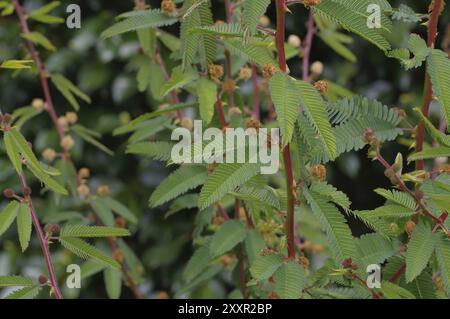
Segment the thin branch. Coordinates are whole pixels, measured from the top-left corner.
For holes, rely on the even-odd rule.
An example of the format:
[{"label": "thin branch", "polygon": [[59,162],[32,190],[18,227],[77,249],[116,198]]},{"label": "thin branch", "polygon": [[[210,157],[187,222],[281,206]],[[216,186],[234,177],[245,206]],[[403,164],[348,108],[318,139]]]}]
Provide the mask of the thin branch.
[{"label": "thin branch", "polygon": [[394,283],[396,283],[405,272],[406,270],[406,264],[402,264],[402,265],[397,271],[389,280],[389,282]]},{"label": "thin branch", "polygon": [[[225,48],[226,69],[226,77],[228,81],[232,81],[233,80],[232,76],[232,67],[231,54],[229,50]],[[231,0],[225,0],[226,20],[227,23],[232,23],[233,15],[233,6],[231,2]],[[234,92],[228,92],[228,104],[230,108],[234,107],[235,105],[234,96]]]},{"label": "thin branch", "polygon": [[260,97],[259,80],[256,67],[253,63],[252,66],[252,75],[253,95],[253,102],[252,115],[254,119],[260,120]]},{"label": "thin branch", "polygon": [[242,205],[245,215],[247,223],[247,226],[251,229],[255,229],[255,225],[248,210],[245,206],[246,205]]},{"label": "thin branch", "polygon": [[[287,200],[287,214],[285,227],[286,229],[287,238],[288,258],[293,260],[295,257],[295,242],[294,221],[295,189],[291,155],[289,143],[283,150],[283,157],[286,174]],[[286,0],[276,0],[276,14],[277,20],[276,43],[278,54],[278,60],[280,69],[286,74],[287,71],[285,48],[284,44],[285,42],[285,22],[286,4]]]},{"label": "thin branch", "polygon": [[228,214],[225,209],[221,205],[217,203],[216,206],[218,210],[224,219],[225,220],[230,220],[230,218]]},{"label": "thin branch", "polygon": [[[121,270],[124,276],[124,281],[127,285],[133,294],[135,299],[144,299],[144,297],[139,290],[135,281],[133,277],[130,273],[129,268],[126,262],[117,260],[121,266]],[[120,251],[115,238],[111,237],[107,237],[108,244],[110,247],[113,256],[116,256]],[[93,216],[97,226],[104,226],[97,214],[93,213]],[[92,212],[93,212],[92,206],[90,207]]]},{"label": "thin branch", "polygon": [[310,77],[309,73],[310,61],[311,50],[314,37],[316,31],[314,23],[314,15],[312,10],[311,9],[309,16],[308,21],[306,25],[307,29],[307,33],[303,49],[304,54],[302,64],[303,62],[302,70],[303,80],[305,81],[309,81]]},{"label": "thin branch", "polygon": [[[62,141],[65,135],[64,131],[64,127],[58,122],[58,117],[55,110],[49,86],[48,77],[49,77],[44,64],[42,62],[36,49],[34,45],[30,40],[26,40],[27,46],[29,53],[34,61],[39,75],[40,80],[47,106],[46,109],[49,114],[54,125],[57,130],[59,137],[60,141]],[[23,7],[20,5],[19,0],[13,0],[13,4],[15,8],[16,13],[19,19],[20,23],[21,30],[24,35],[29,35],[30,31],[28,26],[26,13]]]},{"label": "thin branch", "polygon": [[219,93],[218,92],[217,99],[216,108],[218,113],[220,125],[221,125],[222,129],[225,129],[228,125],[227,121],[226,121],[224,112],[223,108],[222,99],[222,95]]},{"label": "thin branch", "polygon": [[[396,173],[393,175],[396,181],[399,188],[410,195],[421,209],[424,215],[430,218],[437,224],[446,231],[447,231],[445,227],[439,218],[435,217],[431,212],[426,206],[422,198],[419,198],[416,193],[411,190],[404,182],[399,174]],[[377,147],[377,160],[387,169],[392,170],[392,166],[385,160],[381,154],[380,147]]]},{"label": "thin branch", "polygon": [[[433,0],[433,6],[430,18],[428,24],[428,31],[427,44],[429,48],[434,48],[436,40],[438,23],[442,5],[442,0]],[[428,117],[430,105],[432,101],[433,97],[433,93],[431,79],[427,71],[426,70],[424,89],[424,100],[422,108],[422,112],[426,118]],[[425,133],[425,125],[422,121],[419,125],[416,138],[416,152],[422,152],[423,148]],[[424,160],[420,160],[416,162],[416,170],[424,170]]]},{"label": "thin branch", "polygon": [[247,287],[247,277],[245,267],[245,257],[243,251],[243,249],[240,250],[242,251],[238,254],[240,258],[239,265],[239,273],[241,289],[243,296],[244,299],[249,299],[250,295],[250,294]]},{"label": "thin branch", "polygon": [[[42,252],[43,253],[49,277],[50,284],[53,291],[57,299],[64,299],[59,288],[57,280],[55,273],[51,255],[49,248],[49,243],[40,224],[40,222],[33,204],[33,202],[30,196],[25,196],[25,202],[28,206],[32,217],[32,221],[36,232],[38,237]],[[21,187],[24,194],[25,190],[29,188],[23,173],[19,177]]]},{"label": "thin branch", "polygon": [[[167,67],[161,55],[159,46],[158,48],[157,46],[155,59],[157,64],[159,64],[165,81],[168,81],[170,78]],[[134,0],[135,5],[137,10],[145,10],[146,6],[146,4],[145,0]],[[170,92],[171,99],[174,104],[178,104],[180,103],[177,92],[178,91],[174,90]],[[177,110],[176,113],[178,120],[182,120],[183,114],[181,110]]]}]

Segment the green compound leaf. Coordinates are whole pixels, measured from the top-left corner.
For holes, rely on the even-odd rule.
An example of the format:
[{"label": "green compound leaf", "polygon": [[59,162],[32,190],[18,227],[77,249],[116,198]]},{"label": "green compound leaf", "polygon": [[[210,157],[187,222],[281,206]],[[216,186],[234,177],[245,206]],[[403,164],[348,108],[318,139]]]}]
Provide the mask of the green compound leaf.
[{"label": "green compound leaf", "polygon": [[76,255],[84,259],[88,259],[91,258],[98,263],[118,269],[120,269],[120,264],[115,260],[104,253],[98,249],[84,241],[78,238],[73,238],[70,237],[66,238],[61,238],[60,241],[63,247],[64,247],[72,252]]},{"label": "green compound leaf", "polygon": [[17,218],[17,227],[19,238],[20,244],[23,252],[27,249],[30,241],[32,229],[32,219],[30,209],[26,204],[20,204],[18,211]]},{"label": "green compound leaf", "polygon": [[214,258],[220,256],[234,248],[234,247],[246,239],[247,233],[244,225],[241,221],[231,220],[226,222],[225,222],[213,237],[210,245],[209,250],[211,257]]},{"label": "green compound leaf", "polygon": [[295,260],[290,260],[282,265],[275,273],[275,292],[279,295],[281,299],[298,299],[302,296],[302,292],[306,285],[305,272],[303,266]]}]

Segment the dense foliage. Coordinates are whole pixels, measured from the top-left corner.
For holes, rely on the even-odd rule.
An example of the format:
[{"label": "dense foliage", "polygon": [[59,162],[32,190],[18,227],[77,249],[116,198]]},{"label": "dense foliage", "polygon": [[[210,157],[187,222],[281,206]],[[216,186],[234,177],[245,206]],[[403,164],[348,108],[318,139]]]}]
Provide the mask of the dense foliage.
[{"label": "dense foliage", "polygon": [[[443,25],[450,18],[444,0],[434,0],[424,7],[384,0],[243,0],[131,1],[113,5],[99,0],[81,2],[81,29],[66,28],[66,19],[73,19],[67,3],[34,1],[0,0],[0,62],[2,154],[0,180],[5,198],[0,214],[0,287],[7,287],[1,296],[9,298],[57,297],[161,298],[204,297],[231,298],[444,298],[450,297],[450,248],[448,211],[450,204],[450,139],[446,132],[450,117],[450,28]],[[204,128],[215,128],[221,143],[227,130],[241,128],[260,135],[267,129],[279,128],[280,136],[267,135],[260,149],[279,149],[280,170],[275,174],[262,174],[263,163],[248,155],[245,162],[222,162],[228,155],[252,150],[243,146],[209,149],[206,142],[193,140],[181,161],[173,161],[174,129],[184,128],[194,135],[194,120],[200,120]],[[367,268],[380,265],[380,286],[366,285]],[[81,288],[71,288],[72,273],[67,266],[80,264]],[[199,151],[204,159],[221,159],[216,163],[198,160]]]}]

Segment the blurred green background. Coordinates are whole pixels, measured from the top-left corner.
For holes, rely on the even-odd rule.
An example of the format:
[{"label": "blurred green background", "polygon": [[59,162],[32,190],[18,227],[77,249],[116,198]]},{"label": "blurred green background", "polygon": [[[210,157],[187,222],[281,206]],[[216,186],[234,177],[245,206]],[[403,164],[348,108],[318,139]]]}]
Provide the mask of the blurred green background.
[{"label": "blurred green background", "polygon": [[[136,77],[139,44],[134,33],[104,41],[99,39],[99,34],[114,22],[115,16],[133,8],[133,1],[86,0],[76,2],[82,8],[82,29],[70,30],[64,25],[43,25],[31,22],[31,28],[45,34],[59,50],[55,54],[42,51],[42,57],[49,71],[61,73],[74,82],[93,99],[91,105],[83,104],[79,113],[80,123],[103,134],[102,142],[116,152],[112,158],[89,145],[77,142],[74,159],[78,168],[86,166],[93,172],[92,185],[108,184],[116,198],[128,206],[140,219],[134,237],[126,240],[141,259],[145,268],[143,289],[148,297],[156,297],[159,291],[175,292],[180,285],[180,275],[192,251],[189,235],[193,229],[194,211],[180,213],[165,220],[164,209],[149,209],[147,203],[152,190],[170,172],[163,164],[124,154],[126,137],[112,137],[111,132],[128,118],[156,109],[160,103],[152,100],[149,94],[138,93]],[[375,98],[391,106],[401,106],[407,111],[422,104],[423,69],[405,72],[396,60],[385,57],[382,51],[354,36],[354,43],[349,47],[359,60],[352,64],[336,54],[319,39],[315,37],[312,52],[312,61],[320,60],[326,65],[323,78],[337,83],[355,93]],[[328,180],[339,189],[347,193],[353,202],[352,209],[373,209],[384,202],[372,190],[378,187],[389,187],[389,181],[384,178],[382,166],[368,160],[365,151],[342,155],[335,163],[328,166]],[[16,108],[31,104],[32,98],[42,98],[42,92],[36,75],[26,72],[16,73],[1,71],[0,76],[0,109],[4,112],[11,112]],[[41,255],[37,241],[32,241],[32,249],[21,255],[15,232],[11,230],[0,238],[0,275],[26,273],[38,275]],[[0,17],[0,60],[23,57],[24,51],[16,16]],[[58,147],[57,137],[47,115],[43,114],[26,124],[23,131],[39,155],[46,146]],[[305,24],[308,12],[302,5],[296,5],[287,19],[287,34],[295,34],[303,38],[305,34]],[[397,22],[390,39],[394,46],[405,46],[408,32],[416,32],[425,37],[425,26]],[[225,297],[231,280],[225,275],[212,281],[197,293],[197,297]],[[101,276],[95,276],[81,289],[81,296],[88,298],[106,297]],[[18,182],[3,154],[0,158],[0,188],[13,187]],[[52,89],[57,111],[60,116],[71,109],[61,95]],[[385,147],[386,158],[392,160],[399,151],[406,154],[408,149],[392,142]],[[223,0],[212,0],[215,18],[224,20]],[[295,57],[289,64],[292,76],[301,77],[301,60]],[[427,12],[427,1],[402,1],[419,12]],[[55,258],[59,274],[63,273],[62,263],[74,257],[61,251]],[[36,200],[38,212],[42,216],[56,209]],[[31,0],[23,2],[28,10],[44,5],[46,1]],[[442,16],[440,30],[444,31],[449,20],[450,11],[447,7]],[[63,1],[56,14],[65,18],[65,7],[74,1]],[[366,230],[360,225],[351,220],[353,232],[358,235]],[[275,18],[274,9],[272,4],[268,16],[273,22]],[[159,8],[159,1],[146,1],[153,6]],[[131,297],[130,292],[124,288],[122,297]],[[167,52],[163,52],[166,62],[171,65]],[[177,34],[177,26],[167,30]],[[36,193],[40,185],[33,185]],[[438,44],[444,35],[441,31]],[[397,1],[390,1],[395,8]],[[72,293],[63,291],[68,297]]]}]

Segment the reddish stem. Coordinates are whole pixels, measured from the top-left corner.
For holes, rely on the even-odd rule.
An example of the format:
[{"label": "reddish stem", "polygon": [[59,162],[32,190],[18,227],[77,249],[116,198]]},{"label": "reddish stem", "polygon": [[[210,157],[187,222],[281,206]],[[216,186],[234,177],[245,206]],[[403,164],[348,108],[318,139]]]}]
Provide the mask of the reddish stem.
[{"label": "reddish stem", "polygon": [[234,209],[235,213],[235,219],[240,220],[240,210],[241,204],[240,206],[240,201],[239,199],[235,199]]},{"label": "reddish stem", "polygon": [[[124,276],[124,281],[128,286],[132,293],[135,299],[144,299],[144,297],[141,292],[140,292],[134,279],[130,273],[129,268],[125,261],[118,261],[121,267],[121,270]],[[120,250],[116,242],[116,239],[112,237],[107,237],[108,244],[110,248],[114,257]],[[93,216],[97,226],[105,226],[100,219],[97,214],[93,213]],[[92,207],[89,208],[93,211]]]},{"label": "reddish stem", "polygon": [[285,73],[287,72],[286,58],[285,49],[285,20],[286,0],[276,0],[276,20],[277,18],[276,25],[276,45],[278,53],[278,60],[280,69]]},{"label": "reddish stem", "polygon": [[389,280],[389,282],[394,283],[396,283],[405,272],[406,270],[406,264],[403,264],[397,271]]},{"label": "reddish stem", "polygon": [[247,223],[247,226],[252,229],[256,228],[255,227],[255,225],[248,211],[244,205],[243,206],[243,210],[244,210]]},{"label": "reddish stem", "polygon": [[303,76],[302,77],[304,81],[309,81],[309,72],[310,58],[312,46],[313,41],[315,32],[316,32],[314,24],[314,15],[312,11],[310,11],[310,13],[307,24],[306,23],[307,30],[307,34],[305,39],[304,48],[303,64],[302,68],[302,72]]},{"label": "reddish stem", "polygon": [[[232,67],[231,54],[229,50],[225,48],[226,69],[226,77],[228,81],[232,81]],[[233,13],[233,6],[230,0],[225,0],[226,20],[228,24],[232,23]],[[228,92],[228,103],[230,108],[234,107],[235,105],[234,96],[234,92]]]},{"label": "reddish stem", "polygon": [[243,298],[245,299],[249,299],[250,295],[248,290],[247,287],[247,279],[245,267],[244,258],[243,254],[241,252],[241,260],[239,263],[239,272],[241,289],[243,294]]},{"label": "reddish stem", "polygon": [[[431,213],[431,212],[426,206],[423,200],[424,199],[419,198],[411,189],[409,189],[405,183],[397,173],[395,173],[394,176],[399,188],[410,195],[421,209],[424,215],[432,219],[435,223],[439,225],[443,228],[445,227],[441,221]],[[378,146],[377,151],[377,160],[387,169],[391,169],[392,171],[392,166],[385,160],[381,154],[380,148]]]},{"label": "reddish stem", "polygon": [[224,220],[228,221],[226,220],[230,220],[230,218],[228,214],[223,207],[219,204],[217,204],[217,207],[220,213],[224,219]]},{"label": "reddish stem", "polygon": [[[171,78],[168,72],[167,67],[161,55],[159,48],[158,48],[156,52],[156,60],[159,65],[160,65],[164,80],[167,81]],[[180,102],[176,90],[172,90],[170,93],[171,99],[173,104],[179,104]],[[183,116],[183,115],[180,109],[176,111],[177,117],[180,121],[181,120]]]},{"label": "reddish stem", "polygon": [[[442,0],[434,0],[434,5],[432,9],[431,16],[428,25],[428,31],[427,44],[429,48],[434,48],[436,40],[437,34],[438,23],[442,5]],[[427,71],[426,73],[424,88],[424,100],[422,108],[422,112],[426,118],[428,117],[430,105],[433,98],[432,86],[431,79]],[[425,126],[422,121],[419,125],[416,138],[416,152],[422,152],[423,148],[425,133]],[[424,170],[424,160],[420,160],[416,162],[416,170]]]},{"label": "reddish stem", "polygon": [[[288,143],[283,150],[283,156],[286,173],[287,199],[287,214],[285,227],[286,229],[287,238],[288,258],[293,260],[295,257],[294,210],[294,187],[295,189],[293,172],[290,149],[290,145]],[[285,43],[285,22],[286,0],[276,0],[276,13],[277,19],[276,42],[279,66],[282,71],[286,73],[287,71],[286,59],[284,43]]]},{"label": "reddish stem", "polygon": [[217,98],[217,102],[216,106],[219,118],[219,120],[220,124],[223,129],[227,127],[228,126],[223,109],[221,94],[219,93]]},{"label": "reddish stem", "polygon": [[253,110],[252,115],[254,119],[260,120],[260,98],[259,93],[260,95],[259,82],[256,65],[255,67],[254,63],[252,66],[252,74],[253,94]]},{"label": "reddish stem", "polygon": [[[45,261],[49,276],[50,284],[54,292],[57,299],[64,299],[59,288],[54,269],[51,254],[49,248],[48,242],[40,224],[40,222],[34,207],[31,197],[26,198],[26,202],[30,210],[31,215],[33,224],[38,237],[42,252],[44,256]],[[22,190],[22,193],[28,187],[23,172],[19,177],[20,182]]]},{"label": "reddish stem", "polygon": [[[40,80],[47,106],[46,109],[50,116],[53,123],[57,130],[61,142],[65,135],[63,126],[60,125],[58,121],[58,117],[56,113],[50,91],[48,80],[48,74],[46,71],[45,66],[42,62],[36,49],[34,45],[31,41],[27,40],[26,43],[30,54],[36,65]],[[13,0],[14,7],[20,22],[21,30],[23,34],[27,35],[31,34],[28,26],[26,13],[24,9],[20,4],[18,0]]]}]

